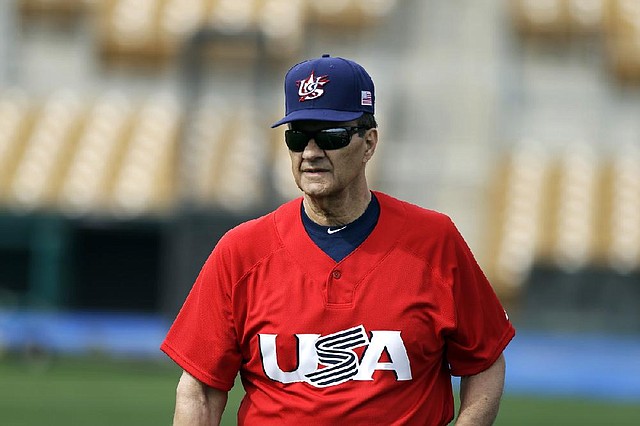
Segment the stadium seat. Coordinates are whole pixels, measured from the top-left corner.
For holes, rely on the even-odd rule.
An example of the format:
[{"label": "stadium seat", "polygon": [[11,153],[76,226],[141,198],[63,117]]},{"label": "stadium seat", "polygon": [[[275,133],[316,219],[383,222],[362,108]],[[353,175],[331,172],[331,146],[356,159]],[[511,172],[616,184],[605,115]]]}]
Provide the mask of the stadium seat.
[{"label": "stadium seat", "polygon": [[24,153],[10,184],[8,197],[11,204],[22,210],[32,210],[40,208],[54,208],[57,193],[63,176],[68,168],[72,151],[82,120],[84,112],[84,107],[78,95],[67,91],[60,91],[51,95],[43,104],[42,109],[37,117],[34,127],[27,140]]},{"label": "stadium seat", "polygon": [[170,55],[175,55],[186,38],[204,24],[211,9],[211,2],[204,0],[167,0],[160,12],[159,23],[159,37],[160,49]]},{"label": "stadium seat", "polygon": [[640,78],[640,3],[635,0],[611,0],[609,12],[607,39],[608,56],[614,72],[622,81],[638,81]]},{"label": "stadium seat", "polygon": [[[232,211],[241,211],[259,206],[271,196],[271,182],[264,177],[274,173],[276,191],[296,186],[292,182],[288,160],[281,133],[282,128],[274,130],[259,126],[254,107],[224,103],[217,96],[211,95],[201,100],[193,114],[194,119],[186,128],[182,161],[182,189],[184,198],[197,206],[206,207],[217,207]],[[286,174],[286,182],[277,179],[281,171]],[[256,144],[256,140],[264,139],[270,143]],[[276,197],[293,198],[279,192]]]},{"label": "stadium seat", "polygon": [[225,154],[229,147],[230,133],[231,129],[228,124],[231,120],[230,116],[232,112],[212,96],[208,96],[202,100],[193,113],[193,118],[190,124],[186,129],[181,167],[181,180],[184,184],[181,190],[186,201],[202,206],[212,206],[215,192],[225,179],[221,174],[222,163],[224,162]]},{"label": "stadium seat", "polygon": [[161,214],[173,206],[175,186],[175,155],[181,120],[181,111],[176,100],[171,95],[159,94],[146,100],[134,120],[134,126],[124,152],[121,166],[116,177],[111,198],[110,208],[116,215],[133,216]]},{"label": "stadium seat", "polygon": [[393,11],[397,4],[397,0],[325,0],[321,2],[315,1],[308,1],[308,14],[310,22],[334,29],[339,29],[365,27],[376,24],[387,16]]},{"label": "stadium seat", "polygon": [[584,35],[589,34],[600,34],[604,31],[605,21],[606,0],[511,0],[511,6],[512,16],[518,29],[524,34],[537,35],[547,35],[554,36],[572,34]]},{"label": "stadium seat", "polygon": [[524,34],[541,35],[556,35],[568,32],[569,24],[565,10],[564,0],[511,0],[511,7],[512,16],[517,28]]},{"label": "stadium seat", "polygon": [[558,187],[552,233],[554,237],[553,246],[553,260],[562,268],[570,271],[579,269],[585,266],[593,260],[595,246],[596,204],[600,168],[594,151],[584,144],[577,144],[569,147],[565,153],[561,156],[559,164]]},{"label": "stadium seat", "polygon": [[604,31],[605,23],[605,9],[607,0],[565,0],[565,8],[567,15],[571,32],[579,34],[600,34]]},{"label": "stadium seat", "polygon": [[[181,133],[184,112],[174,97],[162,94],[145,99],[139,107],[129,97],[120,91],[108,91],[94,100],[84,99],[73,93],[59,92],[46,99],[31,119],[28,97],[18,92],[0,98],[0,202],[23,211],[50,209],[74,216],[98,214],[130,216],[163,213],[180,201],[192,202],[203,207],[221,207],[235,211],[256,207],[268,197],[271,186],[264,178],[273,163],[275,149],[269,145],[256,145],[256,139],[271,138],[277,131],[256,128],[246,123],[256,123],[253,109],[244,105],[230,105],[214,95],[205,98],[193,113],[194,118]],[[288,186],[298,193],[291,181],[286,151],[280,137],[278,146],[287,164],[281,164]],[[184,142],[178,146],[178,138],[183,138]]]},{"label": "stadium seat", "polygon": [[241,211],[247,209],[254,208],[264,202],[268,185],[264,180],[268,148],[268,144],[256,144],[256,140],[262,139],[255,125],[255,111],[246,107],[236,107],[230,115],[229,128],[227,132],[228,138],[224,143],[227,147],[224,151],[224,155],[219,164],[218,174],[219,178],[215,184],[215,189],[213,193],[213,204],[232,211]]},{"label": "stadium seat", "polygon": [[305,13],[306,7],[305,0],[263,0],[263,4],[257,20],[257,25],[260,31],[265,35],[267,52],[269,56],[278,59],[287,59],[296,55],[303,47],[305,23]]},{"label": "stadium seat", "polygon": [[110,187],[117,168],[127,130],[129,129],[133,110],[129,100],[120,92],[108,92],[100,97],[95,103],[88,116],[83,130],[72,158],[71,164],[63,184],[59,197],[61,208],[68,213],[75,215],[101,212],[106,206]]},{"label": "stadium seat", "polygon": [[496,229],[492,240],[496,246],[491,249],[493,258],[491,267],[493,283],[503,292],[514,292],[521,286],[536,258],[541,233],[546,184],[548,180],[549,169],[547,156],[534,141],[526,141],[509,156],[504,166],[504,171],[497,179],[498,190],[492,214]]},{"label": "stadium seat", "polygon": [[609,0],[607,10],[607,16],[608,32],[615,34],[625,34],[632,35],[637,34],[640,29],[640,3],[635,0]]},{"label": "stadium seat", "polygon": [[241,1],[229,0],[218,0],[215,4],[208,20],[209,24],[224,32],[235,33],[239,33],[243,31],[250,30],[255,24],[258,12],[259,2],[256,0],[245,0]]},{"label": "stadium seat", "polygon": [[627,273],[640,268],[640,149],[636,146],[625,146],[618,150],[612,160],[611,175],[611,201],[610,224],[607,237],[610,242],[609,249],[609,264],[622,273]]},{"label": "stadium seat", "polygon": [[143,59],[174,58],[189,37],[201,28],[210,28],[227,35],[239,35],[261,31],[266,37],[269,54],[277,58],[289,58],[301,48],[305,2],[301,0],[162,0],[106,0],[99,11],[101,25],[100,38],[101,49],[107,59]]},{"label": "stadium seat", "polygon": [[110,59],[124,57],[139,59],[158,57],[158,23],[160,11],[160,2],[156,0],[105,0],[98,9],[99,17],[99,35],[100,49],[105,58]]},{"label": "stadium seat", "polygon": [[370,26],[389,15],[397,5],[397,0],[357,0],[313,2],[306,0],[104,0],[97,2],[88,2],[80,0],[21,0],[21,7],[25,14],[36,12],[52,15],[60,11],[78,11],[86,9],[94,13],[97,26],[97,49],[107,62],[116,61],[161,63],[166,60],[174,59],[189,37],[202,28],[210,28],[225,35],[259,33],[265,36],[267,52],[270,57],[277,59],[290,59],[301,51],[305,39],[304,34],[307,22],[313,22],[330,27],[335,31],[340,28],[349,28],[350,32],[356,28]]},{"label": "stadium seat", "polygon": [[27,132],[30,119],[30,108],[29,101],[25,93],[17,89],[5,90],[0,97],[0,201],[6,201],[7,194],[9,185],[24,148],[24,141]]}]

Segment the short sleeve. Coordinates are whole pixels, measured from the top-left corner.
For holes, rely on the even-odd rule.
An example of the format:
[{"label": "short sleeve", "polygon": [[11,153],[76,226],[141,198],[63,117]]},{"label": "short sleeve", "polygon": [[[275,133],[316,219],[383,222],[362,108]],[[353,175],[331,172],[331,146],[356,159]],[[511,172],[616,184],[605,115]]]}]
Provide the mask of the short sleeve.
[{"label": "short sleeve", "polygon": [[455,315],[455,326],[447,336],[446,349],[446,356],[453,375],[458,376],[474,375],[486,370],[496,361],[515,334],[515,330],[509,320],[506,312],[463,238],[453,224],[447,247],[451,261],[448,266],[448,274],[452,280],[452,291]]},{"label": "short sleeve", "polygon": [[233,318],[231,298],[232,279],[225,267],[224,250],[219,243],[205,263],[194,285],[160,348],[183,369],[202,382],[212,387],[225,391],[230,390],[240,367],[241,356],[237,341]]}]

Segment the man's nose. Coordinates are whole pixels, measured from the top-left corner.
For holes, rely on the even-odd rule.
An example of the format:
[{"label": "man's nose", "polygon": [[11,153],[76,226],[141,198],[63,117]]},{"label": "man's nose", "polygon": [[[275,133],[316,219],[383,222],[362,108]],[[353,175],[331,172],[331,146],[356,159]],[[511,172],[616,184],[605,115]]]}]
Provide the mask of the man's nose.
[{"label": "man's nose", "polygon": [[325,155],[324,150],[319,147],[316,142],[314,138],[311,138],[303,151],[302,156],[303,154],[303,158],[311,158],[320,157]]}]

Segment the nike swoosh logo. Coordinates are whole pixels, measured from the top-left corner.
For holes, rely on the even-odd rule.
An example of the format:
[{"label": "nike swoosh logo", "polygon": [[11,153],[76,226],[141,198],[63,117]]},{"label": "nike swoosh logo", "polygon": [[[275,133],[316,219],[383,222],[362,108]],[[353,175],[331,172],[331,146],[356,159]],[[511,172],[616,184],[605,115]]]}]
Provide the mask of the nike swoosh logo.
[{"label": "nike swoosh logo", "polygon": [[327,231],[328,234],[333,234],[338,232],[346,228],[347,227],[345,224],[345,226],[335,229],[328,228]]}]

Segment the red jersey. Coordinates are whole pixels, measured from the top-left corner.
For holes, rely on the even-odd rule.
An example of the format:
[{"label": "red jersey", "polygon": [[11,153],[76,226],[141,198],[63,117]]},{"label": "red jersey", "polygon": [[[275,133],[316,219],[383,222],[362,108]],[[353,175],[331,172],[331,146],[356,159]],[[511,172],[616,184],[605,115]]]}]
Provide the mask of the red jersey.
[{"label": "red jersey", "polygon": [[228,232],[213,250],[162,345],[161,349],[186,371],[209,386],[229,391],[239,370],[246,393],[238,412],[238,424],[299,424],[312,419],[313,424],[388,424],[445,425],[455,416],[450,375],[472,375],[484,371],[495,362],[515,333],[496,295],[457,229],[447,216],[406,203],[377,192],[381,217],[368,239],[338,264],[314,244],[303,227],[300,211],[301,198],[290,202],[264,217],[243,224]]}]

